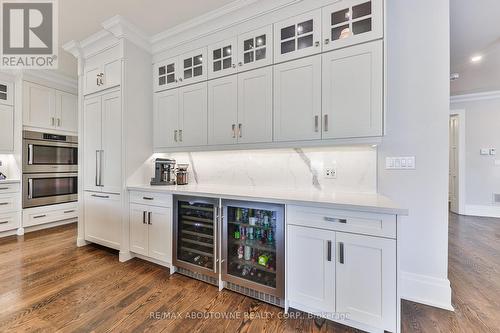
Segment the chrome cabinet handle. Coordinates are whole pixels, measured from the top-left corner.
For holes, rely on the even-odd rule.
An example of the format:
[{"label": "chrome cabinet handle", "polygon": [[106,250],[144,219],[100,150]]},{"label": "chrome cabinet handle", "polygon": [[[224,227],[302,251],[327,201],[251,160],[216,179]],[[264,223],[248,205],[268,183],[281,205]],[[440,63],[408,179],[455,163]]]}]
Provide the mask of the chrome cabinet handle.
[{"label": "chrome cabinet handle", "polygon": [[232,124],[232,134],[233,132],[232,138],[236,138],[236,133],[235,128],[236,130],[236,125],[234,124]]},{"label": "chrome cabinet handle", "polygon": [[32,165],[33,163],[33,144],[28,144],[28,165]]},{"label": "chrome cabinet handle", "polygon": [[95,194],[91,195],[93,197],[105,199],[109,199],[109,196],[104,195],[100,195]]},{"label": "chrome cabinet handle", "polygon": [[336,218],[328,217],[324,217],[324,220],[330,222],[340,223],[345,224],[347,223],[347,219]]},{"label": "chrome cabinet handle", "polygon": [[340,242],[339,245],[339,262],[340,264],[344,264],[345,263],[344,260],[344,243]]},{"label": "chrome cabinet handle", "polygon": [[32,218],[37,219],[42,218],[47,216],[44,214],[42,215],[35,216]]},{"label": "chrome cabinet handle", "polygon": [[239,138],[242,138],[242,125],[240,122],[238,125],[238,134]]},{"label": "chrome cabinet handle", "polygon": [[100,160],[99,177],[99,185],[100,187],[104,187],[102,180],[102,173],[104,156],[104,150],[100,150]]},{"label": "chrome cabinet handle", "polygon": [[320,42],[318,41],[315,42],[315,47],[319,47],[320,46]]},{"label": "chrome cabinet handle", "polygon": [[151,197],[144,197],[141,199],[146,200],[148,200],[151,201],[155,199]]},{"label": "chrome cabinet handle", "polygon": [[218,223],[220,216],[218,210],[215,214],[214,229],[213,229],[214,249],[214,273],[217,273],[217,266],[218,260],[217,256],[218,252]]},{"label": "chrome cabinet handle", "polygon": [[178,130],[174,130],[174,142],[178,142],[178,138],[177,134]]},{"label": "chrome cabinet handle", "polygon": [[28,179],[28,199],[32,199],[33,183],[33,179]]},{"label": "chrome cabinet handle", "polygon": [[324,117],[324,131],[327,132],[328,130],[328,114],[325,114]]},{"label": "chrome cabinet handle", "polygon": [[64,214],[67,214],[75,212],[75,210],[67,210],[69,211],[64,211]]},{"label": "chrome cabinet handle", "polygon": [[55,118],[53,117],[51,117],[51,125],[54,126],[55,126]]},{"label": "chrome cabinet handle", "polygon": [[96,186],[100,186],[99,183],[100,164],[99,160],[100,156],[99,150],[96,150],[96,159],[95,176],[95,184]]},{"label": "chrome cabinet handle", "polygon": [[152,213],[150,212],[148,212],[148,225],[152,225],[151,219]]},{"label": "chrome cabinet handle", "polygon": [[331,262],[332,260],[332,241],[328,240],[330,241],[327,241],[327,261]]},{"label": "chrome cabinet handle", "polygon": [[61,127],[61,119],[59,118],[57,118],[57,126],[60,127]]},{"label": "chrome cabinet handle", "polygon": [[324,40],[324,44],[328,45],[330,41],[328,38]]},{"label": "chrome cabinet handle", "polygon": [[2,187],[1,189],[0,187],[0,190],[7,190],[10,188],[6,187]]},{"label": "chrome cabinet handle", "polygon": [[4,206],[9,204],[9,202],[2,202],[1,201],[0,206]]},{"label": "chrome cabinet handle", "polygon": [[315,124],[315,132],[318,132],[319,130],[319,117],[320,116],[316,115],[314,120]]},{"label": "chrome cabinet handle", "polygon": [[183,142],[183,130],[179,130],[179,141],[182,142]]},{"label": "chrome cabinet handle", "polygon": [[146,211],[143,211],[143,224],[146,224]]}]

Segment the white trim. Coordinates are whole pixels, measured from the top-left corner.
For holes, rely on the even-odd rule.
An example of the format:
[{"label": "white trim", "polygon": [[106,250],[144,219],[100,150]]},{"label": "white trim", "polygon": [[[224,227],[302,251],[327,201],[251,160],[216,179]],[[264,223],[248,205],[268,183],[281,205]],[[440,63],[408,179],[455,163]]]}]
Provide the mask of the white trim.
[{"label": "white trim", "polygon": [[458,168],[459,177],[458,178],[459,191],[458,214],[465,214],[466,208],[466,138],[466,109],[458,109],[456,110],[450,110],[450,116],[455,115],[459,116],[459,135]]},{"label": "white trim", "polygon": [[449,280],[446,278],[438,278],[430,276],[401,271],[401,298],[412,301],[440,308],[447,310],[454,311],[454,309],[451,303],[451,288]]},{"label": "white trim", "polygon": [[141,31],[131,23],[119,15],[115,15],[102,23],[103,28],[111,33],[114,37],[119,38],[124,38],[143,49],[149,53],[151,53],[151,44],[147,35]]},{"label": "white trim", "polygon": [[465,208],[465,214],[463,215],[474,216],[487,217],[500,218],[500,206],[496,205],[466,205]]},{"label": "white trim", "polygon": [[72,77],[67,76],[53,70],[24,70],[22,76],[22,80],[28,81],[45,85],[69,92],[75,94],[77,93],[78,89],[77,79]]},{"label": "white trim", "polygon": [[450,99],[450,103],[459,103],[475,101],[486,100],[496,99],[500,98],[500,90],[495,90],[497,91],[492,91],[476,93],[457,95],[451,96]]}]

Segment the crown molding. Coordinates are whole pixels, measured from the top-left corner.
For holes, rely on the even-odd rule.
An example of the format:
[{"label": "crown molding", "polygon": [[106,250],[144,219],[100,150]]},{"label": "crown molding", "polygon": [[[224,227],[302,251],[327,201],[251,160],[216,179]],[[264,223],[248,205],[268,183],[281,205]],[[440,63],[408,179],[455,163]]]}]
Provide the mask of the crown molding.
[{"label": "crown molding", "polygon": [[150,40],[152,47],[152,53],[156,54],[167,50],[190,42],[211,34],[224,30],[283,8],[305,1],[306,0],[236,0],[224,6],[185,22],[165,31],[155,35]]},{"label": "crown molding", "polygon": [[24,80],[44,83],[46,84],[50,83],[59,87],[64,88],[64,90],[69,90],[76,93],[78,87],[78,83],[77,79],[70,77],[53,70],[39,69],[37,70],[24,70],[22,73],[22,79]]},{"label": "crown molding", "polygon": [[82,49],[79,42],[74,41],[76,40],[72,40],[62,45],[62,48],[67,52],[71,54],[76,58],[78,58],[82,57],[83,53]]},{"label": "crown molding", "polygon": [[459,103],[475,101],[487,100],[498,99],[500,98],[500,90],[495,90],[497,91],[491,91],[475,93],[456,95],[450,97],[450,103]]},{"label": "crown molding", "polygon": [[120,15],[116,15],[102,23],[103,29],[111,33],[115,38],[122,38],[127,40],[133,43],[151,54],[151,45],[150,40],[147,35],[140,30],[135,26]]}]

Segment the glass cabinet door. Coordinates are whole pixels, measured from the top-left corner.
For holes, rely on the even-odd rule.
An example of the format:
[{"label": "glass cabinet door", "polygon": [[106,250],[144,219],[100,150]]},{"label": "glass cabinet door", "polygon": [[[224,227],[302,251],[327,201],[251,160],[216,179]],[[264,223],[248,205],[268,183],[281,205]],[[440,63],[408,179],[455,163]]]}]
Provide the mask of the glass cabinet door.
[{"label": "glass cabinet door", "polygon": [[236,65],[237,49],[236,37],[228,40],[214,44],[208,47],[208,78],[216,78],[225,75],[231,74],[236,72]]},{"label": "glass cabinet door", "polygon": [[275,40],[274,45],[275,63],[311,55],[321,52],[321,9],[314,11],[297,16],[275,24],[274,31]]},{"label": "glass cabinet door", "polygon": [[206,56],[207,50],[206,48],[202,48],[185,54],[180,57],[181,74],[179,81],[179,85],[183,85],[203,81],[207,79],[207,72],[206,68],[207,58]]},{"label": "glass cabinet door", "polygon": [[361,43],[375,39],[382,38],[383,34],[383,17],[382,0],[344,0],[327,7],[323,8],[323,50],[330,50],[354,44]]},{"label": "glass cabinet door", "polygon": [[12,95],[13,86],[11,83],[1,82],[0,83],[0,104],[4,104],[11,105],[13,104]]},{"label": "glass cabinet door", "polygon": [[217,235],[216,224],[216,212],[217,208],[214,204],[208,203],[184,201],[179,199],[176,203],[176,215],[175,219],[176,235],[176,244],[175,249],[176,255],[175,260],[212,271],[214,270],[216,258],[215,255],[215,244],[214,240]]},{"label": "glass cabinet door", "polygon": [[178,58],[174,58],[159,63],[154,65],[154,74],[155,80],[154,84],[155,88],[155,91],[159,91],[172,88],[177,86],[179,81]]},{"label": "glass cabinet door", "polygon": [[234,283],[279,296],[282,294],[283,288],[283,218],[282,205],[262,205],[249,203],[241,204],[228,203],[225,207],[224,240],[224,262],[225,266],[223,279]]},{"label": "glass cabinet door", "polygon": [[272,64],[272,59],[273,51],[272,47],[273,43],[272,38],[272,26],[271,25],[243,34],[238,37],[238,67],[243,70],[247,70],[265,66]]}]

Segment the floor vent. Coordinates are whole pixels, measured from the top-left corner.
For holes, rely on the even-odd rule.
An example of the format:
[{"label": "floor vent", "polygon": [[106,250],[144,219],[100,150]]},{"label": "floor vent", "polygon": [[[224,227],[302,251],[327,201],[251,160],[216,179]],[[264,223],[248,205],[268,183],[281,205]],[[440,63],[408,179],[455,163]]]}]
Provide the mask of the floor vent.
[{"label": "floor vent", "polygon": [[499,204],[500,204],[500,193],[494,193],[493,195],[494,203]]},{"label": "floor vent", "polygon": [[284,307],[284,301],[277,297],[252,289],[228,282],[226,282],[226,288],[235,292],[243,294],[250,297],[255,298],[261,301],[280,307]]},{"label": "floor vent", "polygon": [[195,272],[182,268],[178,267],[177,272],[183,275],[202,281],[213,285],[218,287],[218,279],[199,273]]}]

